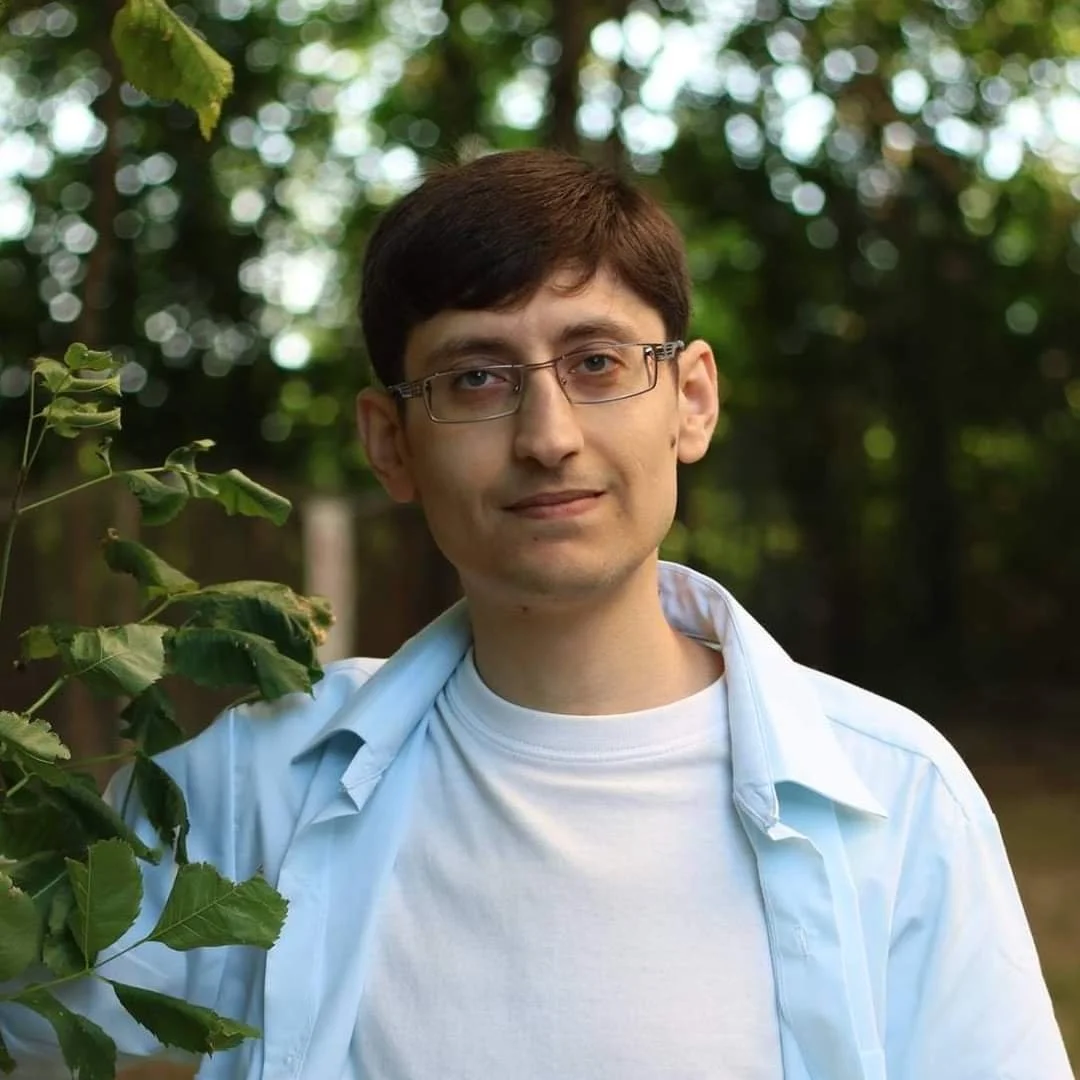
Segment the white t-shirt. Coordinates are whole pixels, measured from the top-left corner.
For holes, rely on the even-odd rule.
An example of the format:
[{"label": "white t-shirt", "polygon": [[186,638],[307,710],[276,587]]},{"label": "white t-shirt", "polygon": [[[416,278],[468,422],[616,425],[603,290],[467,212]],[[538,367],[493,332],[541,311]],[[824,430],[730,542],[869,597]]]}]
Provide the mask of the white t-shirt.
[{"label": "white t-shirt", "polygon": [[433,706],[416,803],[376,926],[375,951],[352,1047],[359,1075],[370,1080],[779,1080],[783,1074],[770,954],[753,854],[732,805],[726,691],[723,679],[687,699],[662,707],[617,716],[565,716],[524,709],[499,698],[481,681],[470,651]]}]

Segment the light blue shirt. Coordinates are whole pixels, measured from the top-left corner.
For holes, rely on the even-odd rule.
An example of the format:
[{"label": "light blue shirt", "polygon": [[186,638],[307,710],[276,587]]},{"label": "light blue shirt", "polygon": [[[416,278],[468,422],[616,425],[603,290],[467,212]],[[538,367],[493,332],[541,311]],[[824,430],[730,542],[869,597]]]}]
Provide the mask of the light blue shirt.
[{"label": "light blue shirt", "polygon": [[[734,804],[756,856],[773,963],[785,1080],[1074,1080],[994,815],[966,767],[940,734],[904,708],[798,664],[720,586],[689,568],[663,563],[659,589],[669,622],[691,637],[721,644],[726,662]],[[184,789],[193,821],[188,854],[239,880],[261,871],[290,901],[281,940],[268,952],[242,947],[177,953],[159,945],[143,945],[104,968],[111,977],[188,998],[263,1029],[265,1037],[203,1061],[201,1080],[429,1080],[359,1077],[352,1047],[371,961],[374,921],[413,800],[430,707],[471,643],[467,609],[458,603],[385,661],[354,660],[331,665],[315,695],[226,712],[200,736],[158,759]],[[89,979],[62,989],[63,1000],[102,1023],[126,1054],[145,1056],[159,1052],[149,1034],[121,1013],[108,987]],[[29,1076],[46,1077],[45,1059],[56,1060],[47,1026],[28,1010],[8,1004],[0,1012],[4,1039]],[[145,915],[110,953],[147,934],[170,887],[172,868],[145,866]],[[138,830],[153,844],[153,832],[140,820]],[[110,791],[123,792],[122,773]]]}]

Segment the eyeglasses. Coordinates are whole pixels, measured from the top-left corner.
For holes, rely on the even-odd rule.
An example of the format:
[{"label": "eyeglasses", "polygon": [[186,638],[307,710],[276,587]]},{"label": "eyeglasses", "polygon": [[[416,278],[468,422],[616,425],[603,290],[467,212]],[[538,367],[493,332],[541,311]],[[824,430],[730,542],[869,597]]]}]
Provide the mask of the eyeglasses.
[{"label": "eyeglasses", "polygon": [[389,393],[400,400],[422,397],[431,420],[438,423],[464,423],[495,419],[516,413],[521,405],[526,373],[552,367],[568,400],[575,405],[600,404],[638,396],[656,387],[659,362],[674,360],[686,346],[681,340],[663,343],[596,344],[569,352],[546,362],[530,364],[472,364],[467,361],[454,369],[437,372],[417,381],[400,383],[387,388]]}]

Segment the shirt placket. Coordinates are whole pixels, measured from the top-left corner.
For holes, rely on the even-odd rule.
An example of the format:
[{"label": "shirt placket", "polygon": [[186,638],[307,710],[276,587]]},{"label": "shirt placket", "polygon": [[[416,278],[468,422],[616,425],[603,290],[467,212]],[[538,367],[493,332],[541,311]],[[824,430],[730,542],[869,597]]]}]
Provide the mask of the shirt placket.
[{"label": "shirt placket", "polygon": [[750,823],[747,830],[756,853],[768,928],[781,1022],[805,1069],[804,1077],[785,1053],[785,1080],[886,1080],[868,972],[863,952],[858,907],[834,805],[810,792],[800,790],[784,802],[781,817],[763,829]]}]

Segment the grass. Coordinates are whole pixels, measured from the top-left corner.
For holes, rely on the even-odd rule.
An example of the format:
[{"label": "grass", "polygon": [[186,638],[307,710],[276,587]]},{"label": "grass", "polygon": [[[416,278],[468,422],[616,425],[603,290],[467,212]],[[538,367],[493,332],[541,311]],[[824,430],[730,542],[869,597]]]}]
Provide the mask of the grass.
[{"label": "grass", "polygon": [[1080,884],[1080,792],[1004,793],[995,798],[992,787],[989,793],[999,819],[1060,1024],[1075,1073],[1080,1070]]}]

